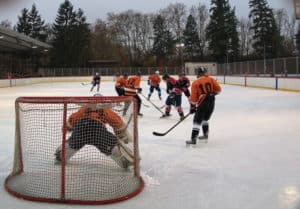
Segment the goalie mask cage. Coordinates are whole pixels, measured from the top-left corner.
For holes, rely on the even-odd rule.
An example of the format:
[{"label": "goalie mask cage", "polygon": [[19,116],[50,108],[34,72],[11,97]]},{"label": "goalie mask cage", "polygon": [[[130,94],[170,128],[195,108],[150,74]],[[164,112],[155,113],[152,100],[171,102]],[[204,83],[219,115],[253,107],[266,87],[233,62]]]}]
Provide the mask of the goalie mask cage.
[{"label": "goalie mask cage", "polygon": [[[16,119],[15,148],[13,169],[10,175],[5,179],[5,189],[11,194],[17,197],[33,201],[54,202],[77,204],[107,204],[126,200],[139,194],[144,189],[144,183],[140,175],[138,139],[137,126],[137,106],[135,100],[131,97],[18,97],[15,102]],[[71,134],[67,129],[67,122],[70,115],[87,104],[103,108],[108,108],[118,114],[124,122],[127,133],[133,137],[127,144],[123,143],[128,149],[133,159],[132,165],[127,168],[120,167],[111,157],[110,153],[103,153],[93,145],[86,144],[82,147],[68,160],[62,157],[60,164],[55,163],[55,153],[58,147],[61,146],[61,157],[66,155],[66,142],[69,138]],[[114,132],[113,128],[106,124],[106,129],[113,134]]]}]

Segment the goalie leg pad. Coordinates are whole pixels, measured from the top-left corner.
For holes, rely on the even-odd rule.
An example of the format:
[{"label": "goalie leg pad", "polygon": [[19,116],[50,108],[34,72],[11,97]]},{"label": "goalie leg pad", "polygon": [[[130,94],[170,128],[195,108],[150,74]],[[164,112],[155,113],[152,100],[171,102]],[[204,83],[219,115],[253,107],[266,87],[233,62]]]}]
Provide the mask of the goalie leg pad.
[{"label": "goalie leg pad", "polygon": [[120,150],[121,149],[117,146],[115,146],[112,150],[111,158],[122,168],[127,168],[131,165],[133,164],[124,156]]},{"label": "goalie leg pad", "polygon": [[[70,144],[66,143],[65,148],[65,158],[67,163],[70,159],[78,150],[73,149],[68,145]],[[55,156],[55,164],[57,164],[61,163],[62,155],[62,145],[61,145],[56,149]]]}]

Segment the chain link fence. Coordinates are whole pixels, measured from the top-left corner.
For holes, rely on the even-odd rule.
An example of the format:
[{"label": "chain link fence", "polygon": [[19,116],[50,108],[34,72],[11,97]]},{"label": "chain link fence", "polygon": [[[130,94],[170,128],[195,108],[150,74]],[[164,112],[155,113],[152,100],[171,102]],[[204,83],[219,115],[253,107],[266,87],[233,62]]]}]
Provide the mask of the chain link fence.
[{"label": "chain link fence", "polygon": [[100,68],[101,67],[97,68],[40,68],[39,70],[39,74],[44,77],[49,77],[70,76],[89,76],[94,75],[97,71],[100,75],[105,76],[110,76],[126,74],[130,75],[134,75],[139,72],[143,75],[148,75],[154,73],[158,70],[160,73],[162,75],[167,73],[172,75],[176,75],[182,72],[182,70],[177,67],[160,67],[162,68],[156,67],[106,67]]},{"label": "chain link fence", "polygon": [[273,76],[296,77],[300,77],[299,62],[299,57],[289,57],[287,58],[281,58],[273,59],[259,60],[239,62],[227,63],[217,65],[217,75],[237,75],[246,76],[244,75],[251,76]]}]

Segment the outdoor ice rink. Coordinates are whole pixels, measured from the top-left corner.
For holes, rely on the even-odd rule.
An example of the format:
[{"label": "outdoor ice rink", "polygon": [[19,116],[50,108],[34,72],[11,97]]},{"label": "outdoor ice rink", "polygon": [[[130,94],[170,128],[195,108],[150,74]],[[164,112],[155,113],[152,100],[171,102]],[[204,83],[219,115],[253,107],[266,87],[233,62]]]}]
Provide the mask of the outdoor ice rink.
[{"label": "outdoor ice rink", "polygon": [[[210,121],[210,134],[208,144],[200,143],[196,146],[186,147],[185,143],[190,137],[192,126],[192,116],[163,138],[152,135],[153,131],[163,132],[179,120],[179,116],[173,107],[172,111],[172,117],[165,119],[160,119],[161,113],[155,109],[143,98],[143,102],[151,108],[142,107],[143,118],[139,118],[139,138],[141,158],[141,172],[146,185],[144,191],[139,195],[126,201],[110,205],[96,206],[72,205],[32,202],[15,198],[7,193],[4,189],[3,184],[5,178],[11,171],[14,152],[14,131],[15,124],[14,101],[18,96],[83,96],[94,95],[89,92],[90,86],[83,86],[77,82],[72,83],[51,83],[20,87],[0,88],[0,180],[2,184],[0,191],[0,209],[62,209],[81,208],[138,209],[300,209],[300,93],[223,85],[221,94],[217,96],[215,111]],[[116,95],[113,82],[102,82],[100,92],[104,95]],[[159,101],[156,91],[152,96],[152,101],[159,106],[164,105],[163,101]],[[183,107],[186,114],[189,110],[187,98],[183,95]],[[144,80],[142,84],[144,96],[148,94],[148,86]],[[167,96],[163,90],[163,99]]]}]

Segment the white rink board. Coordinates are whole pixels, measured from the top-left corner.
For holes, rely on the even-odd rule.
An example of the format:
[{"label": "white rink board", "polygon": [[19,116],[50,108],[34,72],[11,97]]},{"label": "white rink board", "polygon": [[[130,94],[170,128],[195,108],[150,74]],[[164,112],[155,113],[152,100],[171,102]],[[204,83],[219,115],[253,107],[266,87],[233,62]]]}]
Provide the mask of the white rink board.
[{"label": "white rink board", "polygon": [[[276,83],[275,78],[271,78],[269,77],[265,78],[259,77],[247,77],[247,86],[253,87],[257,87],[270,88],[275,89],[276,85]],[[300,83],[300,80],[299,81]]]},{"label": "white rink board", "polygon": [[[145,190],[139,195],[127,201],[106,206],[67,205],[30,202],[10,196],[2,187],[0,191],[0,197],[1,209],[72,209],[76,208],[85,209],[98,208],[121,209],[243,209],[300,209],[300,182],[299,178],[300,168],[299,164],[300,154],[299,150],[300,98],[298,93],[293,92],[277,91],[226,85],[222,85],[222,91],[216,98],[215,110],[210,121],[210,137],[207,144],[199,142],[196,146],[186,147],[185,141],[190,139],[193,117],[189,117],[164,137],[153,136],[152,131],[163,132],[180,120],[177,112],[172,107],[171,117],[166,119],[160,119],[161,113],[154,108],[143,98],[143,102],[151,107],[147,108],[142,106],[143,117],[139,118],[139,136],[141,160],[141,174],[146,183]],[[19,96],[87,96],[92,95],[96,92],[89,92],[91,85],[83,86],[78,82],[37,84],[26,86],[0,89],[0,99],[1,103],[0,114],[0,181],[2,182],[9,173],[13,164],[14,142],[14,100]],[[113,82],[103,82],[101,86],[101,93],[107,96],[116,95]],[[159,100],[155,91],[150,100],[159,106],[163,105],[167,95],[163,89],[162,93],[163,101]],[[184,111],[187,115],[190,106],[186,97],[182,97]],[[142,81],[143,94],[148,95],[149,87],[146,81]],[[163,82],[161,87],[166,88]],[[219,82],[223,81],[221,76]]]}]

